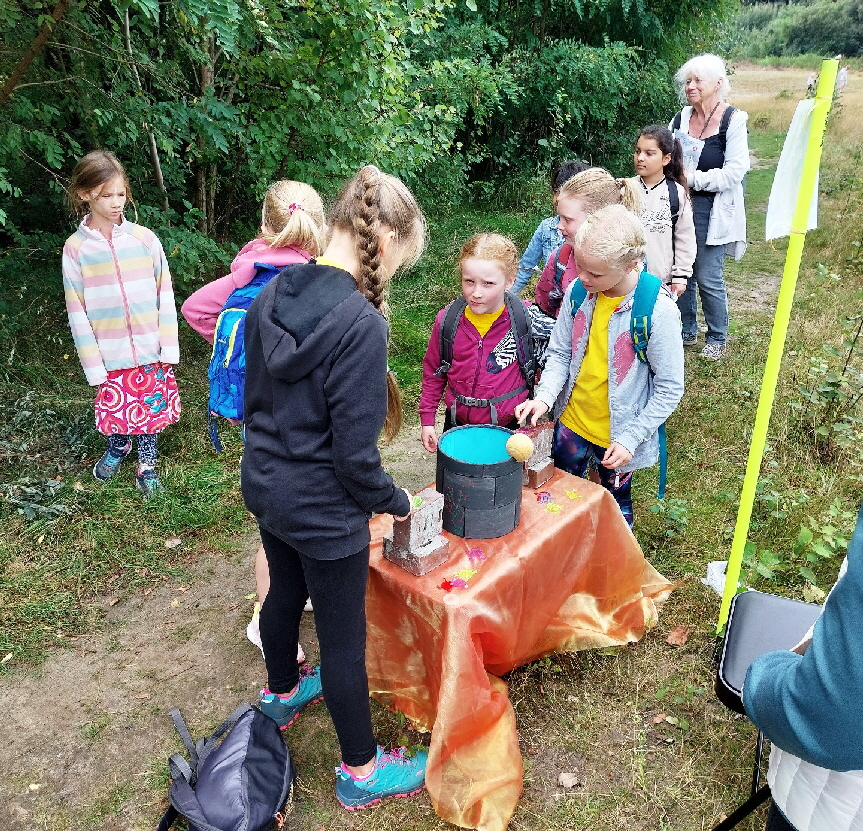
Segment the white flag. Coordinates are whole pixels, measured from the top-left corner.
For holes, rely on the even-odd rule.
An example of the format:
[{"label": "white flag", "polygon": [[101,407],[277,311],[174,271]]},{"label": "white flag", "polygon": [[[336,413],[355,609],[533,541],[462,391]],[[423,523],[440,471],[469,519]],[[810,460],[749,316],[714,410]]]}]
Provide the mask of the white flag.
[{"label": "white flag", "polygon": [[[812,112],[815,105],[815,99],[807,99],[799,102],[786,137],[777,167],[768,203],[766,218],[766,240],[790,235],[798,194],[808,139]],[[808,231],[817,228],[818,179],[816,174],[816,182],[810,207],[807,228],[798,230]]]}]

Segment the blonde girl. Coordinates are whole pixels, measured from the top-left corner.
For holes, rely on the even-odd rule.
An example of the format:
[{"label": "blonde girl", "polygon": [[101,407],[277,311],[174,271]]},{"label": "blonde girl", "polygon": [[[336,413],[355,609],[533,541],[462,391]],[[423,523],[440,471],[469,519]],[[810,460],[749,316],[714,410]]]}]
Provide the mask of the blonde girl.
[{"label": "blonde girl", "polygon": [[[365,603],[370,541],[368,521],[373,512],[407,516],[411,499],[383,470],[377,445],[381,430],[390,439],[401,426],[401,411],[397,388],[387,369],[386,295],[391,275],[403,264],[415,262],[425,245],[425,219],[412,194],[399,180],[367,165],[342,189],[330,216],[332,237],[317,262],[289,266],[266,286],[248,311],[246,326],[246,446],[242,463],[242,490],[247,507],[257,518],[269,566],[271,585],[259,617],[268,681],[260,696],[260,708],[285,728],[311,703],[325,696],[343,756],[336,775],[336,796],[347,809],[363,808],[386,797],[412,794],[423,787],[426,753],[385,752],[375,741],[371,721],[365,665]],[[311,596],[321,656],[321,667],[299,669],[294,659],[303,605]]]},{"label": "blonde girl", "polygon": [[578,309],[571,309],[571,287],[564,298],[546,355],[546,364],[533,400],[521,404],[515,411],[520,423],[533,422],[550,410],[556,419],[553,450],[554,465],[581,477],[593,466],[603,486],[613,494],[628,524],[632,525],[631,477],[634,470],[656,464],[659,452],[658,430],[678,404],[683,392],[683,348],[680,333],[680,316],[672,296],[663,288],[654,304],[646,364],[636,357],[629,328],[633,299],[642,269],[645,245],[644,230],[639,218],[619,204],[601,209],[585,219],[574,238],[573,254],[586,295]]},{"label": "blonde girl", "polygon": [[[201,287],[184,302],[181,312],[191,327],[212,345],[218,317],[230,295],[237,289],[249,284],[256,275],[258,262],[282,268],[292,264],[307,262],[322,251],[325,223],[322,200],[314,188],[307,184],[291,180],[280,180],[271,185],[266,192],[261,209],[261,225],[259,235],[244,245],[234,259],[228,274]],[[257,595],[251,620],[246,629],[248,639],[262,650],[259,626],[259,611],[269,588],[269,572],[263,546],[258,547],[255,559],[255,572]],[[300,646],[296,658],[301,664],[306,658]]]},{"label": "blonde girl", "polygon": [[535,291],[535,302],[546,315],[557,317],[563,296],[570,283],[577,277],[577,268],[571,253],[575,235],[587,216],[606,206],[620,204],[630,210],[638,210],[639,196],[634,184],[627,180],[615,178],[606,169],[594,167],[578,173],[563,183],[558,193],[556,203],[559,219],[557,227],[563,236],[564,245],[548,259]]},{"label": "blonde girl", "polygon": [[[460,283],[465,306],[456,326],[453,338],[451,367],[443,374],[438,371],[441,366],[440,330],[449,306],[440,310],[434,322],[423,362],[422,385],[419,407],[421,426],[420,439],[426,451],[435,452],[437,445],[435,418],[441,399],[445,398],[446,416],[444,431],[455,425],[493,423],[510,426],[515,406],[529,396],[515,351],[512,347],[510,315],[505,300],[506,292],[513,288],[519,263],[518,252],[512,240],[497,233],[482,233],[470,238],[462,247],[459,258]],[[486,401],[486,405],[477,405],[477,401]],[[513,296],[513,302],[524,302]]]},{"label": "blonde girl", "polygon": [[83,157],[74,168],[67,195],[75,213],[83,217],[75,233],[66,241],[62,255],[63,285],[72,336],[89,385],[97,387],[94,409],[96,429],[107,437],[107,448],[92,470],[95,477],[103,482],[113,477],[132,448],[132,437],[136,436],[138,453],[137,486],[147,500],[163,488],[155,471],[157,434],[180,417],[180,401],[172,366],[179,361],[176,309],[170,273],[161,243],[152,231],[125,219],[125,203],[131,200],[131,190],[125,170],[112,152],[94,151]]}]

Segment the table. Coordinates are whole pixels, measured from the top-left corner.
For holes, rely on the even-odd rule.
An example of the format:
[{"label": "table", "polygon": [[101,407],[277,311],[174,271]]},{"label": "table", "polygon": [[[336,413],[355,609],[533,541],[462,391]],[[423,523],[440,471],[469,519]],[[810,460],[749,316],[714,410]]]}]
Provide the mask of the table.
[{"label": "table", "polygon": [[[549,653],[603,647],[637,641],[657,620],[658,608],[674,587],[646,561],[609,491],[557,469],[540,493],[541,502],[534,491],[523,489],[520,526],[504,537],[491,540],[466,540],[444,533],[451,542],[449,561],[422,577],[415,577],[382,557],[382,537],[391,529],[392,517],[379,515],[372,520],[371,560],[367,602],[368,633],[367,664],[370,694],[386,707],[403,712],[417,729],[432,732],[425,785],[437,815],[456,825],[488,831],[505,830],[522,792],[522,765],[514,714],[504,682],[497,676]],[[467,582],[465,587],[441,588],[452,580]]]}]

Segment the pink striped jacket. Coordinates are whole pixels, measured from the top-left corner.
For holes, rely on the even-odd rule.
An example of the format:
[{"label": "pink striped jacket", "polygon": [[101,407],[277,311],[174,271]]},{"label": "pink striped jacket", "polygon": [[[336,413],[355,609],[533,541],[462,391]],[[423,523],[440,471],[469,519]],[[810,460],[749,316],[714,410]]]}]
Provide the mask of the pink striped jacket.
[{"label": "pink striped jacket", "polygon": [[87,216],[67,242],[63,248],[62,267],[65,298],[71,331],[88,384],[95,387],[106,380],[108,371],[130,368],[160,361],[171,364],[179,363],[178,324],[171,277],[162,245],[151,230],[125,220],[115,227],[110,240],[87,225]]}]

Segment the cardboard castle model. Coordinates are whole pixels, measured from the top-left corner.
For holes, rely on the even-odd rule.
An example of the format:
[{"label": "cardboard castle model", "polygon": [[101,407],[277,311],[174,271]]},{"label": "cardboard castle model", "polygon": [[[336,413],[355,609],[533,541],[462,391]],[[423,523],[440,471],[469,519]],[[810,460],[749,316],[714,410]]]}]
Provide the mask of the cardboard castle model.
[{"label": "cardboard castle model", "polygon": [[444,498],[442,494],[430,487],[421,491],[417,494],[422,500],[422,504],[418,507],[403,521],[394,521],[392,534],[384,538],[383,556],[415,576],[424,575],[446,561],[449,554],[449,541],[441,535]]}]

